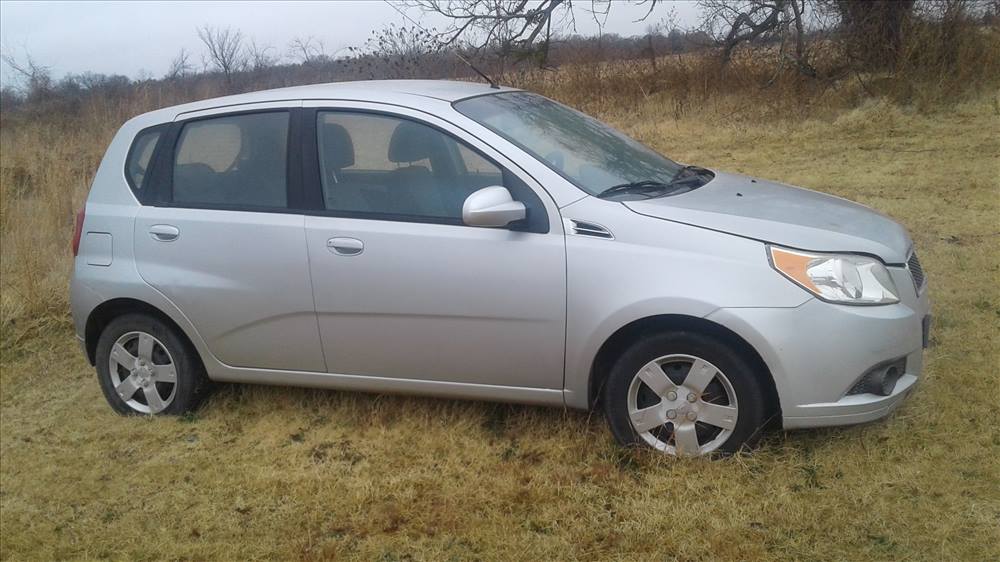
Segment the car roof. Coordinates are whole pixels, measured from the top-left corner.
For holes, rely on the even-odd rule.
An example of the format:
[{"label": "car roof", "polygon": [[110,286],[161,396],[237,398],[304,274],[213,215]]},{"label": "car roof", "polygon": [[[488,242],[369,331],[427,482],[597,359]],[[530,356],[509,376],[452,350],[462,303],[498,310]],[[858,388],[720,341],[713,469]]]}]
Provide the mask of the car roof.
[{"label": "car roof", "polygon": [[364,81],[337,82],[281,88],[214,98],[164,108],[141,115],[139,119],[146,122],[167,122],[182,114],[231,106],[260,103],[300,100],[349,100],[396,104],[408,106],[420,106],[420,98],[444,101],[448,103],[469,97],[506,91],[518,91],[507,87],[494,88],[487,84],[474,82],[441,80],[372,80]]}]

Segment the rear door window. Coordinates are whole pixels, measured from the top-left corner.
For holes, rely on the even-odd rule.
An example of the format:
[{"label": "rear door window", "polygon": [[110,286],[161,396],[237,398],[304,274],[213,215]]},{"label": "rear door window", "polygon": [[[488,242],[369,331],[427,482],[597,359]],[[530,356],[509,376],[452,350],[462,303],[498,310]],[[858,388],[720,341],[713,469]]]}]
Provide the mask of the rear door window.
[{"label": "rear door window", "polygon": [[232,115],[189,122],[183,126],[176,145],[172,181],[172,198],[175,205],[206,206],[245,209],[287,207],[287,156],[289,121],[289,112],[274,112]]}]

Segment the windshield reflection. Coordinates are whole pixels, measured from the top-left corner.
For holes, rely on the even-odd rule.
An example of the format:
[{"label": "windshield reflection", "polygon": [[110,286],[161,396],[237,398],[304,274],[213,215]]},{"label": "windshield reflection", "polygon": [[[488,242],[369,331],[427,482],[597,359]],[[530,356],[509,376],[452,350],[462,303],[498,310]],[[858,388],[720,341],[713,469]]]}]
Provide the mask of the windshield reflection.
[{"label": "windshield reflection", "polygon": [[458,111],[484,125],[525,150],[590,194],[596,195],[613,185],[645,181],[670,182],[679,171],[681,166],[598,120],[539,95],[526,92],[507,92],[462,100],[453,105]]}]

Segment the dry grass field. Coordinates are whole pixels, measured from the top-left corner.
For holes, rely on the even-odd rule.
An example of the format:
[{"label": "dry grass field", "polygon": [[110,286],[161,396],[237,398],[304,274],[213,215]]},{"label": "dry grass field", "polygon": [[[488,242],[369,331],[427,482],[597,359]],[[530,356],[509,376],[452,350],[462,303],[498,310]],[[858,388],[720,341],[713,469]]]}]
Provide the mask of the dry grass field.
[{"label": "dry grass field", "polygon": [[919,112],[876,100],[849,110],[815,108],[807,117],[744,120],[722,105],[680,113],[672,100],[652,95],[636,104],[609,102],[586,108],[680,161],[781,180],[853,199],[885,212],[909,227],[929,277],[936,320],[923,383],[891,419],[866,426],[770,435],[756,453],[723,460],[673,460],[617,448],[599,415],[540,408],[270,387],[222,386],[195,415],[178,418],[118,417],[104,404],[95,376],[73,339],[65,304],[72,216],[116,121],[91,107],[94,122],[74,130],[6,126],[3,132],[2,354],[0,384],[0,559],[55,559],[203,560],[216,559],[516,560],[523,559],[727,560],[999,560],[1000,550],[1000,100],[994,93],[938,110]]}]

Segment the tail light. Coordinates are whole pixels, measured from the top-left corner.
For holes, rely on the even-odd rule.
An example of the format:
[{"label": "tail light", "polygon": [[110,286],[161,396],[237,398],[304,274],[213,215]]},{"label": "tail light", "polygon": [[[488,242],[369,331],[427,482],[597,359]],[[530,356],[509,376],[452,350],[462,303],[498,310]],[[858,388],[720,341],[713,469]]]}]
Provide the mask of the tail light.
[{"label": "tail light", "polygon": [[72,246],[73,255],[75,258],[78,254],[82,235],[83,226],[85,218],[85,206],[76,213],[74,237],[73,235]]}]

